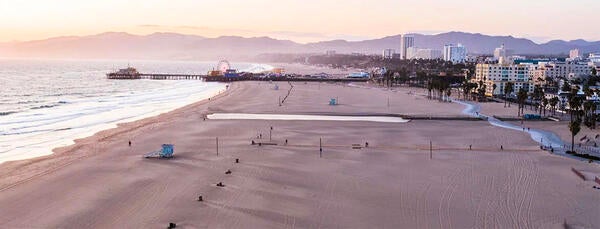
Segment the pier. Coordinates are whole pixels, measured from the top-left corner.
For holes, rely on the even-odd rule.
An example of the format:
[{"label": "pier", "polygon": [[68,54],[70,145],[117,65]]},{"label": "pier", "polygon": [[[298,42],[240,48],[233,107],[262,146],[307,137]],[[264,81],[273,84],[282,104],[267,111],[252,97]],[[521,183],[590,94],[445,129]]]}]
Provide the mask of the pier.
[{"label": "pier", "polygon": [[127,80],[139,79],[162,80],[201,80],[207,77],[206,75],[184,74],[141,74],[143,73],[137,74],[125,74],[111,73],[106,75],[108,79]]},{"label": "pier", "polygon": [[207,75],[197,74],[173,74],[157,73],[147,74],[138,72],[136,68],[130,67],[106,74],[108,79],[121,80],[134,80],[138,79],[161,80],[202,80],[210,82],[252,81],[290,81],[313,82],[367,82],[370,78],[355,78],[329,77],[325,78],[320,76],[303,76],[295,74],[283,75],[267,75],[260,73],[259,74],[244,72],[238,73],[235,69],[231,69],[227,61],[221,61],[219,64],[219,69],[226,69],[224,70],[211,70]]},{"label": "pier", "polygon": [[244,81],[286,81],[309,82],[366,82],[370,79],[362,78],[317,78],[305,77],[285,76],[269,77],[262,75],[247,74],[242,76],[233,77],[213,76],[194,74],[145,74],[143,73],[131,74],[107,73],[107,79],[122,80],[134,80],[138,79],[161,80],[202,80],[210,82],[221,82]]}]

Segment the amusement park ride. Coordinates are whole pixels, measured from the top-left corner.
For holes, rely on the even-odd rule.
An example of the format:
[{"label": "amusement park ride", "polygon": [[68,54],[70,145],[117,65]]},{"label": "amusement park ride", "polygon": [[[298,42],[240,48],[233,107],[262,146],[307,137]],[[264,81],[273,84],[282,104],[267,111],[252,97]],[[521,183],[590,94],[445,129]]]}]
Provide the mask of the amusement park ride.
[{"label": "amusement park ride", "polygon": [[208,77],[229,77],[227,78],[234,77],[238,77],[239,75],[235,69],[232,69],[230,63],[226,60],[222,60],[218,63],[217,68],[217,70],[212,70],[208,72]]}]

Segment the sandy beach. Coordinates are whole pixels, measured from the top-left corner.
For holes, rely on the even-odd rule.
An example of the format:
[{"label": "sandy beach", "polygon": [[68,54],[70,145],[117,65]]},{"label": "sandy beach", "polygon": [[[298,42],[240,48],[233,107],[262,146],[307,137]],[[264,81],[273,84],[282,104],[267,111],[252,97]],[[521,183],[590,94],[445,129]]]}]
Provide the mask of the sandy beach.
[{"label": "sandy beach", "polygon": [[[179,228],[563,228],[563,223],[582,228],[600,228],[600,190],[593,189],[594,181],[581,179],[572,172],[572,167],[590,176],[600,176],[600,166],[541,151],[528,134],[493,126],[485,121],[450,120],[415,120],[405,123],[314,121],[220,120],[205,119],[206,115],[216,113],[371,115],[393,114],[418,116],[465,117],[463,105],[426,99],[413,93],[417,89],[401,88],[391,91],[366,85],[278,82],[278,91],[273,82],[235,82],[221,95],[162,115],[126,124],[77,141],[75,145],[59,149],[49,156],[0,164],[0,228],[166,228],[171,221]],[[158,149],[163,142],[175,144],[175,159],[143,159],[142,154]],[[482,112],[513,114],[501,104],[482,106]],[[569,130],[563,123],[538,122],[532,125],[552,124],[551,128]],[[340,104],[335,106],[328,105],[330,98],[336,98]],[[352,144],[366,144],[370,146],[354,150]],[[252,140],[276,145],[250,145]],[[323,145],[322,157],[318,156],[320,138]],[[220,181],[226,186],[216,187]],[[201,194],[204,201],[196,201]],[[281,98],[287,99],[279,106]]]}]

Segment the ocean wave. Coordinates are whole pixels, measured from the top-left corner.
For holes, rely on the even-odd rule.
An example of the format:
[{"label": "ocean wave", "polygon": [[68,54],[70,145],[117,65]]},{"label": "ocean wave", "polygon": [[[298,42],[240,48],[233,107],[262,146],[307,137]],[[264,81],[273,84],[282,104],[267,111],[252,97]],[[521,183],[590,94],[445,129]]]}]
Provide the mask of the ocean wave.
[{"label": "ocean wave", "polygon": [[6,116],[11,114],[18,113],[18,111],[8,111],[6,112],[0,112],[0,116]]},{"label": "ocean wave", "polygon": [[50,108],[58,106],[58,104],[53,104],[55,105],[43,105],[30,108],[30,109],[35,110],[41,109]]},{"label": "ocean wave", "polygon": [[29,100],[25,101],[20,101],[15,104],[26,104],[39,103],[44,101],[34,100]]}]

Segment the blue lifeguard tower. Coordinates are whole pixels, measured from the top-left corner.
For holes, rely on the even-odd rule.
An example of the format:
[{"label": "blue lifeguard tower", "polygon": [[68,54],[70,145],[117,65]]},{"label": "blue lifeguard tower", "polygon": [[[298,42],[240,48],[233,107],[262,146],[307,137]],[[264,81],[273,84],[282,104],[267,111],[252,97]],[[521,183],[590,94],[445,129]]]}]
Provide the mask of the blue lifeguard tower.
[{"label": "blue lifeguard tower", "polygon": [[329,102],[329,105],[333,105],[331,106],[336,105],[339,103],[337,103],[337,99],[333,98],[331,98]]},{"label": "blue lifeguard tower", "polygon": [[154,151],[144,155],[145,158],[171,158],[173,157],[174,149],[174,145],[172,144],[162,144],[162,146],[161,150],[158,151]]}]

